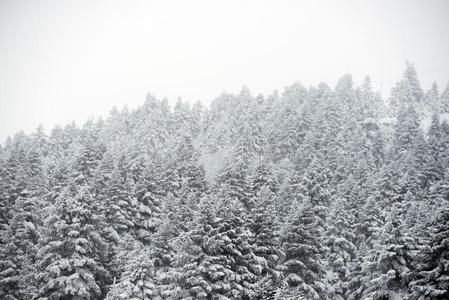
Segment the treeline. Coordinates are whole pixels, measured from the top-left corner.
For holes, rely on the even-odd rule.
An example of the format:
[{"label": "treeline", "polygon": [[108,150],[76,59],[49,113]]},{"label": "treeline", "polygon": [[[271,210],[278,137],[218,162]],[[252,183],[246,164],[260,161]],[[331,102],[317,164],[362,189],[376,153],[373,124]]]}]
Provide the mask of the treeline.
[{"label": "treeline", "polygon": [[132,111],[114,109],[106,119],[91,120],[80,128],[73,124],[56,127],[47,135],[41,127],[29,135],[19,132],[0,147],[0,299],[364,299],[449,299],[449,123],[449,85],[441,93],[435,85],[426,93],[422,90],[413,65],[407,64],[403,78],[395,85],[387,102],[372,90],[368,77],[360,87],[354,87],[350,76],[343,76],[333,90],[325,84],[307,89],[297,83],[266,97],[252,96],[246,87],[237,95],[223,93],[207,109],[199,103],[192,106],[180,100],[171,109],[166,101],[149,95],[142,106]]}]

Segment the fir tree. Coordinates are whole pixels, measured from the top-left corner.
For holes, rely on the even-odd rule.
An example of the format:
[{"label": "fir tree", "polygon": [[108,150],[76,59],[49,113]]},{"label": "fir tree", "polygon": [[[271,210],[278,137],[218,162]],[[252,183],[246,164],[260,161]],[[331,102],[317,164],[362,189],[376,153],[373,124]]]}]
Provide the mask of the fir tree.
[{"label": "fir tree", "polygon": [[281,292],[284,297],[299,297],[302,295],[310,299],[322,299],[327,294],[323,283],[324,271],[324,266],[320,259],[320,254],[322,251],[320,242],[320,238],[323,234],[316,225],[317,221],[310,203],[304,203],[302,207],[298,209],[292,210],[285,227],[281,233],[281,242],[285,257],[280,269],[284,275],[284,280],[286,284],[285,290]]},{"label": "fir tree", "polygon": [[411,63],[407,62],[406,64],[406,68],[403,74],[403,79],[396,84],[392,90],[391,94],[390,103],[390,107],[392,110],[394,115],[401,109],[410,105],[415,105],[421,102],[424,94],[421,88],[420,83],[417,77],[416,71],[414,67]]},{"label": "fir tree", "polygon": [[114,300],[137,299],[157,299],[157,282],[155,282],[155,271],[149,250],[140,244],[137,247],[127,254],[128,260],[125,261],[125,269],[121,276],[119,282],[112,286],[112,288],[108,293],[106,299]]},{"label": "fir tree", "polygon": [[34,279],[32,276],[38,248],[37,245],[40,236],[39,231],[39,218],[36,212],[38,207],[37,199],[31,197],[27,191],[23,191],[13,205],[11,214],[13,215],[6,230],[1,232],[1,240],[3,244],[0,254],[0,264],[2,267],[2,272],[0,272],[0,295],[6,299],[17,299],[32,298],[35,293]]},{"label": "fir tree", "polygon": [[39,272],[37,278],[40,287],[38,293],[40,298],[63,299],[71,298],[78,299],[100,299],[105,296],[105,286],[110,282],[109,275],[102,263],[107,255],[107,246],[98,231],[101,225],[101,219],[94,208],[92,199],[86,187],[77,188],[73,180],[56,201],[48,217],[45,221],[45,230],[40,245],[37,267]]},{"label": "fir tree", "polygon": [[429,232],[429,243],[424,246],[417,258],[417,279],[410,283],[413,293],[413,299],[430,299],[434,300],[445,299],[449,298],[449,210],[443,209],[437,219],[431,224]]},{"label": "fir tree", "polygon": [[252,238],[250,231],[245,226],[241,214],[234,210],[229,210],[224,205],[215,210],[209,205],[205,205],[200,216],[195,222],[195,226],[191,232],[187,234],[183,243],[184,247],[179,259],[180,269],[179,284],[181,288],[179,297],[183,299],[208,299],[212,298],[233,299],[253,299],[255,294],[255,285],[262,272],[263,268],[252,250],[250,242]]},{"label": "fir tree", "polygon": [[394,208],[389,215],[387,220],[379,235],[378,239],[373,246],[368,252],[362,265],[362,274],[361,285],[355,292],[350,295],[350,300],[359,297],[365,298],[383,299],[407,292],[406,286],[411,276],[411,268],[413,253],[415,249],[413,239],[408,236],[403,227],[401,219],[399,218],[399,210]]},{"label": "fir tree", "polygon": [[326,240],[325,238],[327,264],[329,269],[327,270],[329,280],[332,287],[330,292],[333,299],[346,299],[349,289],[349,282],[353,276],[351,268],[351,264],[356,255],[356,247],[353,242],[355,241],[355,236],[349,220],[348,210],[345,206],[345,201],[343,199],[335,201],[333,205],[329,218],[330,222],[329,226],[326,231]]}]

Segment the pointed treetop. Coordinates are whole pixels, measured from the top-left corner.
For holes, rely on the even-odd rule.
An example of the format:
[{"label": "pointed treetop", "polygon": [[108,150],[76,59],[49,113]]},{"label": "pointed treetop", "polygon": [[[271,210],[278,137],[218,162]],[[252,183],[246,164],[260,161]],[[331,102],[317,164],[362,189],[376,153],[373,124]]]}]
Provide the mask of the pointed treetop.
[{"label": "pointed treetop", "polygon": [[335,88],[336,91],[351,89],[353,88],[353,80],[351,75],[349,74],[345,74],[339,79],[337,84]]},{"label": "pointed treetop", "polygon": [[422,99],[423,95],[423,91],[422,91],[420,83],[418,79],[416,70],[413,64],[407,61],[406,64],[406,68],[403,75],[403,80],[407,82],[408,83],[410,88],[412,88],[412,94],[417,102],[418,102]]}]

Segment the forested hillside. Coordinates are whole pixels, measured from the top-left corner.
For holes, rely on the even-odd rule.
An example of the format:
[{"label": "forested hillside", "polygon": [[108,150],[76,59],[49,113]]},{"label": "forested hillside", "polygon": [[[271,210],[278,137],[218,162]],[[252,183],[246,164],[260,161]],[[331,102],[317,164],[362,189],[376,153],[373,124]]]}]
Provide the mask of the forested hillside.
[{"label": "forested hillside", "polygon": [[41,128],[28,135],[20,132],[0,146],[0,299],[358,299],[449,299],[449,86],[440,90],[435,86],[423,92],[413,65],[407,64],[403,77],[393,88],[389,99],[384,99],[371,88],[368,77],[360,87],[355,87],[349,75],[342,77],[334,89],[324,84],[309,88],[296,83],[268,96],[254,96],[244,87],[238,95],[223,93],[208,107],[179,100],[173,108],[149,94],[142,106],[134,110],[114,109],[106,119],[92,120],[79,127],[75,124],[57,126],[47,133]]}]

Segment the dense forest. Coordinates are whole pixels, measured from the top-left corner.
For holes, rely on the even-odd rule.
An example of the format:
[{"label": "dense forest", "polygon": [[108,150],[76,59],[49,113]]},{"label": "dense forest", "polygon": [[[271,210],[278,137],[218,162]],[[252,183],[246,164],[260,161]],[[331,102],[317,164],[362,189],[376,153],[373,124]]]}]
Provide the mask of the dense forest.
[{"label": "dense forest", "polygon": [[369,77],[357,88],[349,75],[342,76],[334,89],[324,84],[308,88],[296,83],[268,96],[253,96],[246,87],[238,95],[223,93],[208,107],[179,100],[172,109],[167,100],[148,95],[143,105],[135,109],[113,109],[107,118],[90,120],[80,127],[73,123],[56,127],[46,133],[41,126],[29,135],[20,132],[0,146],[0,299],[353,299],[449,299],[449,85],[440,91],[435,83],[429,91],[423,91],[413,65],[407,64],[402,78],[394,86],[387,100],[371,89]]}]

